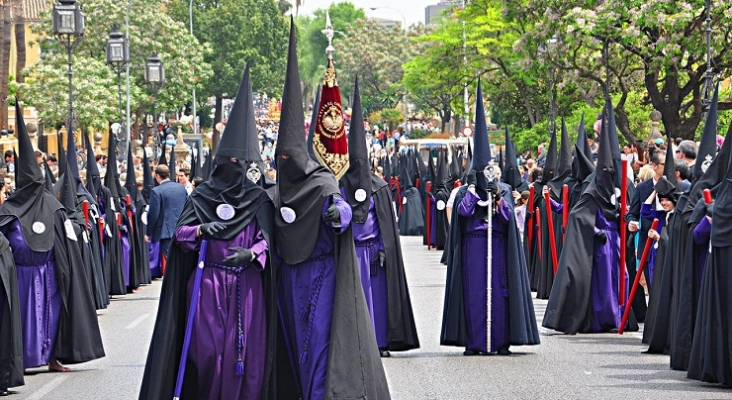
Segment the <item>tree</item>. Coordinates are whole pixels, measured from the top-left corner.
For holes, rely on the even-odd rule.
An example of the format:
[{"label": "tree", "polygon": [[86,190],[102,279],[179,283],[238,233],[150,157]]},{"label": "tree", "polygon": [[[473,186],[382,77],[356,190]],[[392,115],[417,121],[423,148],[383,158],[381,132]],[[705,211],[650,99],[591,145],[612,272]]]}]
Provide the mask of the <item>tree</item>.
[{"label": "tree", "polygon": [[[178,110],[188,98],[193,88],[201,89],[201,83],[211,75],[210,66],[202,59],[208,48],[189,35],[184,25],[173,20],[161,10],[165,2],[161,0],[151,0],[147,2],[132,2],[130,16],[130,98],[133,123],[143,118],[144,114],[152,108],[153,98],[144,81],[144,65],[152,52],[156,52],[164,63],[166,75],[166,85],[158,92],[158,110]],[[111,2],[103,0],[85,0],[83,5],[87,23],[84,38],[74,52],[74,116],[79,128],[91,127],[105,129],[108,121],[120,119],[124,113],[118,103],[116,75],[106,63],[105,46],[111,24],[124,22],[127,2]],[[25,70],[27,82],[18,89],[24,100],[37,108],[43,121],[50,125],[66,119],[67,96],[66,51],[54,37],[43,36],[52,30],[50,8],[42,19],[43,23],[33,29],[38,34],[41,56],[39,63]]]},{"label": "tree", "polygon": [[400,100],[404,93],[404,87],[401,83],[403,74],[402,65],[408,57],[408,40],[399,26],[385,27],[373,20],[359,20],[348,27],[345,38],[339,37],[335,42],[336,53],[334,57],[337,63],[338,79],[342,95],[347,95],[351,93],[356,75],[358,74],[361,99],[365,109],[370,110],[375,110],[383,108],[393,108]]},{"label": "tree", "polygon": [[0,6],[2,13],[2,38],[0,39],[2,43],[0,61],[0,124],[4,127],[8,127],[8,109],[7,105],[8,91],[8,85],[10,70],[10,60],[12,32],[12,5],[10,0],[3,0]]},{"label": "tree", "polygon": [[15,33],[16,55],[15,77],[18,83],[23,83],[23,77],[22,72],[26,64],[25,19],[24,9],[22,0],[13,0],[13,20],[15,24]]},{"label": "tree", "polygon": [[[215,124],[222,120],[223,98],[235,94],[241,81],[247,61],[251,61],[252,65],[251,77],[254,92],[267,93],[270,97],[279,97],[283,88],[289,25],[281,12],[280,5],[274,0],[194,0],[194,33],[199,40],[210,44],[211,51],[205,54],[205,60],[213,67],[213,74],[204,87],[204,95],[216,97]],[[189,23],[188,2],[173,2],[171,6],[171,14],[176,20]]]},{"label": "tree", "polygon": [[[563,54],[556,64],[576,73],[579,77],[605,84],[599,65],[603,58],[600,51],[604,43],[608,43],[610,56],[609,66],[612,84],[611,88],[623,94],[631,92],[634,77],[639,77],[650,103],[662,113],[665,129],[671,137],[693,138],[703,113],[702,103],[706,52],[704,39],[706,12],[703,1],[682,1],[670,2],[659,0],[640,2],[629,0],[614,0],[582,3],[547,0],[534,0],[526,6],[511,4],[518,8],[536,25],[536,31],[526,37],[523,43],[528,44],[551,36],[548,32],[555,32],[561,37]],[[713,30],[712,45],[712,66],[726,78],[732,63],[732,15],[722,3],[714,2],[711,13]],[[616,106],[615,110],[620,130],[631,141],[635,136],[628,126],[624,109]],[[720,102],[719,110],[732,109],[732,102]]]}]

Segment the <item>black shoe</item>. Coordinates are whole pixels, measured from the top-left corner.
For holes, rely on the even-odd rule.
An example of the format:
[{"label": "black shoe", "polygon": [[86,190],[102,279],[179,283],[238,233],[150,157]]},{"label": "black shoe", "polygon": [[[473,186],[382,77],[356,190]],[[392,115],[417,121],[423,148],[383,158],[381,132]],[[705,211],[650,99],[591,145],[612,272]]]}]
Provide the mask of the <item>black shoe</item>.
[{"label": "black shoe", "polygon": [[507,356],[512,354],[512,353],[509,349],[509,345],[505,345],[501,347],[500,347],[497,353],[500,355],[502,355]]},{"label": "black shoe", "polygon": [[464,356],[474,356],[479,354],[479,352],[472,350],[465,350],[463,353]]},{"label": "black shoe", "polygon": [[390,352],[387,350],[380,350],[380,355],[382,358],[386,358],[390,357]]},{"label": "black shoe", "polygon": [[7,390],[9,389],[0,389],[0,397],[10,396],[10,392]]}]

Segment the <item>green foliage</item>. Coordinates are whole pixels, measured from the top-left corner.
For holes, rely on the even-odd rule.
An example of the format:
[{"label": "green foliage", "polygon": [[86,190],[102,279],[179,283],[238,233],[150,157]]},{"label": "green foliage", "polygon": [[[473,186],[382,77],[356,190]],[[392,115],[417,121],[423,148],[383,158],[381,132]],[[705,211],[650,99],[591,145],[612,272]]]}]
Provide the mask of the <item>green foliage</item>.
[{"label": "green foliage", "polygon": [[[283,88],[289,27],[289,23],[281,12],[280,4],[274,0],[195,0],[193,4],[194,12],[194,33],[200,42],[207,43],[211,50],[205,53],[205,61],[213,67],[213,73],[207,81],[202,94],[212,96],[234,96],[242,79],[247,61],[251,61],[252,65],[251,73],[253,90],[260,93],[266,93],[271,97],[280,97]],[[178,1],[171,4],[171,14],[175,19],[188,25],[189,19],[188,1]]]},{"label": "green foliage", "polygon": [[[161,10],[165,2],[161,0],[151,0],[147,2],[132,2],[130,16],[130,96],[133,118],[152,104],[152,94],[144,83],[144,65],[152,52],[157,52],[165,66],[166,84],[158,93],[158,110],[177,109],[188,99],[193,88],[202,89],[202,84],[211,74],[210,66],[202,59],[208,48],[189,35],[184,25],[174,21]],[[111,2],[103,0],[83,0],[83,5],[86,18],[86,29],[84,37],[75,50],[73,60],[74,108],[77,124],[83,127],[106,129],[108,121],[119,119],[122,114],[118,98],[116,73],[106,64],[105,47],[111,24],[120,24],[124,32],[126,2]],[[17,88],[24,101],[37,108],[42,120],[52,124],[66,119],[68,95],[66,68],[67,52],[54,37],[45,36],[45,32],[52,32],[50,8],[43,14],[42,23],[33,28],[40,38],[41,58],[37,64],[25,70],[26,82]],[[125,92],[125,82],[121,88]]]}]

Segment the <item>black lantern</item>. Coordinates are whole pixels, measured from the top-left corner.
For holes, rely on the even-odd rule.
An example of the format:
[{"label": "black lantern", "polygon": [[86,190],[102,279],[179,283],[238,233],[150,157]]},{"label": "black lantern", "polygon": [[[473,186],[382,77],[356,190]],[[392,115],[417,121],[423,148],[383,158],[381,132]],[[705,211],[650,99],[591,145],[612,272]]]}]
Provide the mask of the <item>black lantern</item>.
[{"label": "black lantern", "polygon": [[153,52],[149,58],[147,63],[145,67],[145,79],[146,83],[152,86],[162,86],[165,82],[165,77],[164,68],[160,58],[158,57],[157,53]]},{"label": "black lantern", "polygon": [[53,8],[53,34],[57,36],[81,37],[84,33],[85,27],[84,16],[80,7],[76,5],[76,0],[60,0],[60,4],[56,4]]},{"label": "black lantern", "polygon": [[125,64],[129,61],[129,47],[127,42],[120,30],[119,26],[115,24],[112,26],[112,30],[107,40],[106,53],[107,63],[111,65],[118,64],[116,65]]}]

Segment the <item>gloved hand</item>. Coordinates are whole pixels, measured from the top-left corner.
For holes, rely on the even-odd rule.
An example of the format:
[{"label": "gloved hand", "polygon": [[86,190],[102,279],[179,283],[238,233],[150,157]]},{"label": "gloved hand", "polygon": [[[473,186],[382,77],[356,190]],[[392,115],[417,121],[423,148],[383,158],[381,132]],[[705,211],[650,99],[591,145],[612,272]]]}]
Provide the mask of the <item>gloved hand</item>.
[{"label": "gloved hand", "polygon": [[495,181],[491,181],[486,184],[486,189],[488,193],[495,195],[497,192],[498,186],[496,182]]},{"label": "gloved hand", "polygon": [[473,170],[471,170],[467,176],[466,181],[467,184],[470,185],[475,185],[477,182],[476,176],[476,172]]},{"label": "gloved hand", "polygon": [[223,264],[230,266],[238,266],[243,265],[252,261],[254,254],[249,249],[245,249],[241,247],[229,247],[228,250],[234,252],[222,260]]},{"label": "gloved hand", "polygon": [[526,213],[526,217],[525,217],[526,219],[533,218],[533,212],[527,210]]},{"label": "gloved hand", "polygon": [[607,243],[607,238],[606,234],[602,231],[599,231],[595,233],[594,236],[601,244],[603,244]]},{"label": "gloved hand", "polygon": [[714,200],[712,203],[706,204],[705,203],[706,211],[706,216],[710,217],[711,218],[713,214],[714,206]]},{"label": "gloved hand", "polygon": [[209,235],[213,235],[224,230],[226,227],[226,225],[220,222],[209,222],[211,223],[206,223],[201,225],[200,228],[200,232]]},{"label": "gloved hand", "polygon": [[126,225],[124,224],[119,224],[118,226],[118,230],[125,233],[128,232],[128,229]]},{"label": "gloved hand", "polygon": [[326,223],[327,222],[335,222],[339,220],[340,218],[340,213],[336,205],[335,204],[331,204],[328,208],[324,219]]}]

